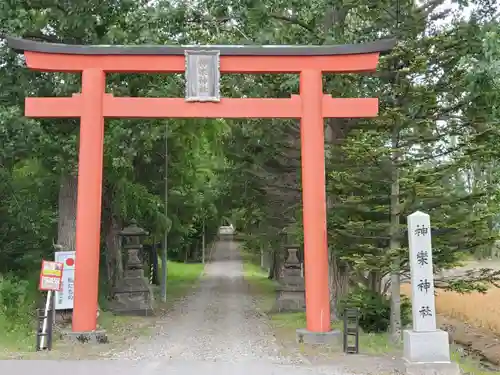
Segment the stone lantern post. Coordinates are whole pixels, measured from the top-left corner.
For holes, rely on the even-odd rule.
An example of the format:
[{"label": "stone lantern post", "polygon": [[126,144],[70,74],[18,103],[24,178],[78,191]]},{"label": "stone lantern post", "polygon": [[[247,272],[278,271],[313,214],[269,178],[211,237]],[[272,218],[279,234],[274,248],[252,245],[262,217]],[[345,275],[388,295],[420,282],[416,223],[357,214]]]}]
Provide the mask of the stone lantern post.
[{"label": "stone lantern post", "polygon": [[298,256],[300,246],[294,245],[285,245],[284,249],[284,262],[281,267],[279,285],[277,289],[277,298],[275,308],[278,312],[286,311],[291,312],[300,312],[305,311],[305,290],[304,279],[302,273],[302,264]]},{"label": "stone lantern post", "polygon": [[142,246],[142,239],[150,234],[138,226],[135,220],[132,220],[129,226],[123,229],[119,234],[123,239],[124,246],[123,247],[126,252],[124,278],[118,282],[113,291],[113,296],[112,309],[115,314],[147,316],[154,314],[154,296],[148,280],[144,275],[143,264],[139,256]]}]

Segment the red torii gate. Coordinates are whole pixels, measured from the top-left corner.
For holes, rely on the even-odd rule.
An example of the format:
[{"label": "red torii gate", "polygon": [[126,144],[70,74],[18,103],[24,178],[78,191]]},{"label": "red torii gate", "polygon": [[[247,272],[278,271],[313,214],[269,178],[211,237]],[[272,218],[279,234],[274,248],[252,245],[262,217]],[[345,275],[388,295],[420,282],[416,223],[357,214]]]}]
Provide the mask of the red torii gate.
[{"label": "red torii gate", "polygon": [[[25,55],[27,66],[33,70],[59,72],[77,72],[82,74],[82,92],[67,98],[26,98],[25,113],[27,117],[81,117],[80,129],[76,234],[76,259],[73,321],[72,332],[91,332],[96,330],[96,317],[98,290],[104,128],[104,118],[299,118],[301,122],[301,149],[306,303],[307,331],[321,333],[330,332],[330,315],[326,215],[324,147],[324,118],[347,118],[376,117],[378,112],[378,98],[335,98],[323,93],[322,76],[323,72],[344,73],[368,72],[376,69],[380,53],[392,49],[395,43],[391,38],[364,44],[329,46],[205,46],[187,47],[165,46],[90,46],[44,43],[23,39],[6,37],[9,47]],[[208,51],[217,55],[218,69],[223,73],[300,73],[300,95],[293,95],[289,98],[195,98],[190,101],[183,98],[151,98],[117,97],[107,93],[105,75],[112,72],[175,73],[185,72],[188,52],[202,53]]]}]

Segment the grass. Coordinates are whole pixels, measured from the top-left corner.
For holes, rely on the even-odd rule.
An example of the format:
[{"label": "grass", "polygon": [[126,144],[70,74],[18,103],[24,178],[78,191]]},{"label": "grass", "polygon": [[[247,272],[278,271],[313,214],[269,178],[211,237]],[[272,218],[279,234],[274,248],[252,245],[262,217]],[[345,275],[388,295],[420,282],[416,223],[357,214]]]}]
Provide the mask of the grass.
[{"label": "grass", "polygon": [[[34,330],[29,330],[24,327],[11,327],[8,331],[3,329],[5,325],[2,321],[0,324],[0,329],[3,333],[0,337],[0,360],[4,355],[8,355],[6,353],[30,350],[34,350],[35,342],[35,334]],[[3,317],[0,317],[0,320],[3,320]]]},{"label": "grass", "polygon": [[271,310],[275,301],[276,291],[276,287],[277,285],[275,281],[269,279],[267,274],[261,267],[249,262],[244,262],[243,269],[244,267],[244,278],[248,281],[251,293],[258,299],[258,308],[261,312],[265,313]]},{"label": "grass", "polygon": [[33,318],[35,314],[35,302],[37,298],[37,283],[35,279],[27,281],[12,275],[4,276],[0,275],[0,333],[0,357],[3,352],[20,350],[27,347],[34,347],[35,339],[35,335],[33,323]]},{"label": "grass", "polygon": [[[276,288],[277,284],[275,281],[268,279],[268,274],[257,264],[258,256],[243,252],[244,268],[244,277],[249,283],[251,292],[258,299],[258,307],[260,311],[266,313],[272,310],[276,297]],[[269,320],[272,327],[280,338],[288,343],[295,342],[295,332],[297,328],[302,328],[306,327],[306,317],[304,312],[297,312],[295,313],[275,313],[269,314]],[[363,334],[360,335],[360,347],[363,351],[371,354],[392,352],[396,349],[391,345],[387,335],[383,334]],[[341,329],[341,322],[332,322],[332,329]],[[306,345],[299,345],[302,352],[307,350]]]},{"label": "grass", "polygon": [[492,288],[486,294],[476,293],[478,292],[465,295],[453,292],[439,291],[436,300],[436,308],[438,312],[451,317],[456,318],[469,323],[474,326],[486,329],[500,335],[500,289],[496,288]]},{"label": "grass", "polygon": [[[286,346],[292,345],[298,348],[302,354],[309,355],[316,357],[322,357],[333,358],[332,355],[340,352],[339,348],[319,346],[315,347],[295,343],[295,332],[297,328],[302,328],[306,326],[306,318],[305,313],[301,312],[296,313],[281,313],[269,314],[269,322],[275,333],[277,338]],[[244,276],[250,285],[250,289],[253,294],[258,300],[258,308],[263,312],[269,312],[272,308],[276,295],[275,290],[277,283],[267,278],[267,273],[258,264],[258,256],[246,253],[243,253],[244,267]],[[360,333],[360,353],[375,355],[390,355],[401,351],[401,347],[395,345],[391,342],[388,334],[382,334]],[[452,347],[451,354],[452,360],[458,363],[464,374],[479,375],[491,375],[491,371],[483,370],[476,359],[467,357],[461,357],[457,348]],[[342,329],[340,322],[332,322],[332,329]],[[500,321],[500,311],[498,317]]]},{"label": "grass", "polygon": [[494,372],[486,370],[481,368],[476,359],[467,358],[462,357],[456,347],[452,346],[451,351],[451,357],[452,361],[458,363],[463,374],[478,375],[492,375]]},{"label": "grass", "polygon": [[[204,265],[200,263],[190,263],[190,264],[168,261],[167,274],[167,301],[176,299],[183,296],[192,288],[196,285],[198,280],[204,269]],[[159,272],[161,272],[161,260],[159,263]]]},{"label": "grass", "polygon": [[28,306],[20,306],[18,316],[7,316],[0,311],[0,332],[3,332],[0,336],[0,356],[2,351],[14,351],[29,347],[34,347],[35,339],[34,325],[31,324],[33,319],[28,310]]},{"label": "grass", "polygon": [[[367,354],[385,354],[395,352],[398,348],[396,347],[390,342],[388,334],[373,334],[360,332],[359,342],[360,352]],[[272,314],[270,317],[271,323],[274,328],[278,330],[290,331],[293,335],[293,340],[295,340],[295,330],[298,328],[302,328],[306,327],[306,315],[302,312],[298,312],[294,313],[282,313]],[[343,330],[342,322],[332,322],[331,326],[332,330]],[[329,351],[333,350],[339,352],[338,348],[334,349],[330,347]],[[306,347],[301,345],[303,351]]]},{"label": "grass", "polygon": [[[89,345],[79,345],[82,348],[70,347],[63,341],[55,340],[54,348],[49,357],[60,354],[66,356],[87,358],[101,355],[101,353],[124,344],[137,337],[149,335],[156,321],[155,317],[116,316],[111,312],[106,310],[105,306],[100,306],[103,308],[99,316],[98,323],[100,327],[106,330],[110,343],[93,348]],[[32,353],[35,348],[35,334],[34,330],[35,324],[33,320],[35,309],[34,304],[27,302],[36,298],[25,298],[26,303],[19,305],[19,315],[11,319],[7,319],[0,306],[0,357],[14,358],[25,358],[39,353]],[[196,284],[204,268],[204,264],[188,264],[168,261],[167,304],[161,303],[157,294],[156,299],[157,315],[161,315],[171,307],[175,301],[188,293]],[[15,324],[10,324],[8,320],[15,320]]]}]

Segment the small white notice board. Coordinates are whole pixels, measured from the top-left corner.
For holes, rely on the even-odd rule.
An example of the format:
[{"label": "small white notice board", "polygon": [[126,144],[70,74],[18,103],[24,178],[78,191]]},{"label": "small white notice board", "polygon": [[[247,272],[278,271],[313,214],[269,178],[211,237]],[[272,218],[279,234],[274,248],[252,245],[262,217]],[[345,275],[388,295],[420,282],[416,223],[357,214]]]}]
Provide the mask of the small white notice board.
[{"label": "small white notice board", "polygon": [[62,286],[61,291],[55,292],[55,306],[56,310],[60,310],[73,309],[74,289],[75,260],[76,251],[62,251],[60,252],[55,252],[55,261],[60,262],[64,264],[62,279]]}]

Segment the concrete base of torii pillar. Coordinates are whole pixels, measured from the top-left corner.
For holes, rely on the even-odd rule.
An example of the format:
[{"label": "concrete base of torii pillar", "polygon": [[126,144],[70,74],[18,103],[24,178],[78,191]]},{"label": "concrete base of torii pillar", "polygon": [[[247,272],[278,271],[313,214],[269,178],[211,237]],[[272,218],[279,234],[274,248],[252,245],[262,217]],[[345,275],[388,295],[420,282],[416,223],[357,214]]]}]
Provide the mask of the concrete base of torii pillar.
[{"label": "concrete base of torii pillar", "polygon": [[459,365],[450,361],[450,353],[448,332],[440,330],[425,332],[418,332],[411,330],[406,330],[403,332],[404,352],[404,373],[410,375],[461,375]]}]

